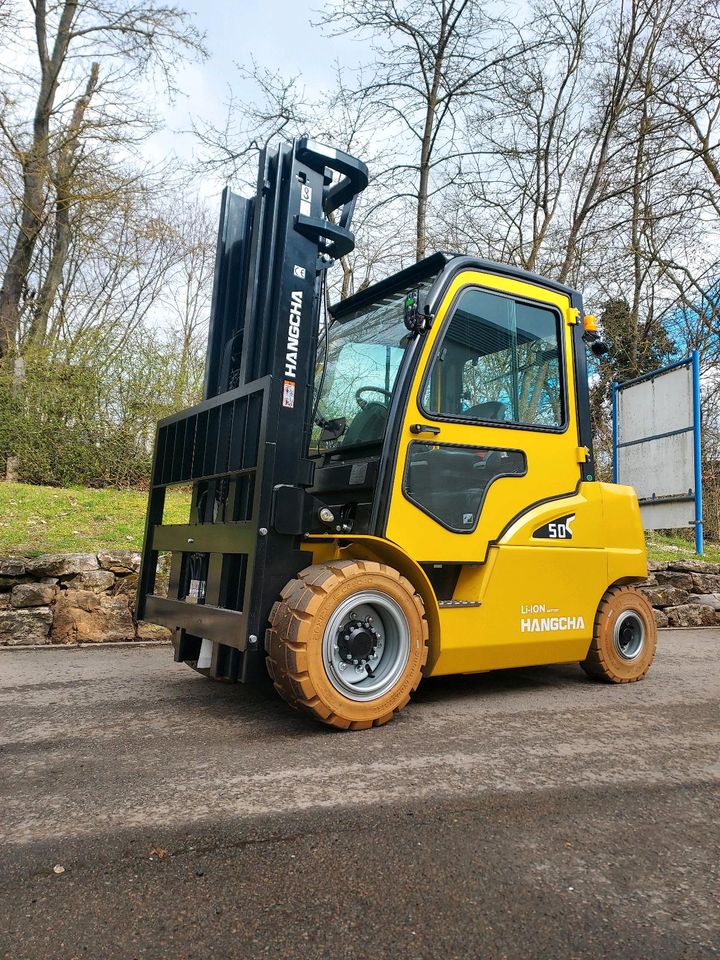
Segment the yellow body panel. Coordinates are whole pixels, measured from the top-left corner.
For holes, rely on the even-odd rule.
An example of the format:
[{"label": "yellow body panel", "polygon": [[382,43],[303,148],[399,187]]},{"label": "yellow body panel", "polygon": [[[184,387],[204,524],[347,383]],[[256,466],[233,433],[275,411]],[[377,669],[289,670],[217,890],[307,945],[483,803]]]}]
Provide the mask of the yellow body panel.
[{"label": "yellow body panel", "polygon": [[[440,654],[430,671],[433,675],[479,671],[536,664],[583,660],[590,643],[593,620],[602,591],[598,594],[597,584],[604,581],[606,562],[603,550],[560,551],[553,547],[520,547],[504,546],[491,548],[492,559],[482,567],[488,569],[475,577],[475,585],[483,597],[481,607],[444,608],[440,610],[441,632]],[[582,568],[583,576],[577,577],[578,568]]]},{"label": "yellow body panel", "polygon": [[[586,656],[599,602],[610,585],[641,579],[647,575],[645,544],[636,497],[632,488],[592,482],[581,484],[576,495],[544,503],[525,512],[489,550],[487,563],[463,568],[453,599],[481,602],[481,607],[440,608],[441,640],[439,657],[430,668],[432,675],[581,660]],[[533,541],[532,533],[545,523],[568,513],[575,513],[572,541]]]},{"label": "yellow body panel", "polygon": [[[316,563],[340,559],[372,559],[392,565],[411,581],[423,599],[430,629],[430,653],[425,671],[427,675],[474,672],[585,659],[600,599],[611,585],[641,579],[647,575],[645,544],[638,504],[633,488],[580,480],[580,463],[587,459],[587,449],[579,445],[572,357],[572,330],[579,317],[566,296],[527,282],[470,270],[456,276],[424,341],[419,367],[408,400],[397,458],[385,539],[351,534],[341,539],[323,535],[306,538]],[[560,310],[563,321],[566,422],[561,432],[513,427],[500,422],[488,425],[434,420],[417,403],[423,379],[446,316],[460,290],[473,284],[550,305]],[[488,489],[474,531],[466,533],[448,530],[403,495],[403,479],[409,443],[418,438],[409,428],[417,423],[431,423],[441,431],[430,442],[523,450],[527,459],[526,475],[497,478]],[[451,602],[466,601],[468,607],[439,603],[426,570],[447,563],[461,565]],[[571,539],[533,539],[533,534],[545,524],[574,513]]]}]

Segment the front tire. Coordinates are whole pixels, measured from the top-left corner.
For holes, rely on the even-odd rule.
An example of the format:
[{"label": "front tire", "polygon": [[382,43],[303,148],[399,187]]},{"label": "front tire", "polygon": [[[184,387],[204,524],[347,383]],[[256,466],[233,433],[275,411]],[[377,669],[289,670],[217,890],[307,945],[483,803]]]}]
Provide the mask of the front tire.
[{"label": "front tire", "polygon": [[656,650],[657,628],[651,605],[645,596],[636,589],[625,586],[615,586],[608,590],[601,601],[595,620],[593,638],[586,658],[580,665],[591,678],[614,683],[626,683],[638,681],[644,677],[652,664]]},{"label": "front tire", "polygon": [[310,566],[286,585],[270,616],[270,625],[266,635],[267,668],[279,693],[291,706],[304,710],[325,723],[343,729],[364,729],[385,723],[406,705],[419,683],[428,654],[428,629],[423,603],[410,582],[391,567],[373,561],[348,560]]}]

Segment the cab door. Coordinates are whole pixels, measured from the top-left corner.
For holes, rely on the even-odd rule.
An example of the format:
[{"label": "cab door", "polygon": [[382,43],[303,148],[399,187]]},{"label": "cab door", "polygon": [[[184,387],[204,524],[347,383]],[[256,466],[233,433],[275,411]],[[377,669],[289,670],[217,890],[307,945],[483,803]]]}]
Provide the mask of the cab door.
[{"label": "cab door", "polygon": [[469,269],[452,280],[424,343],[406,407],[388,517],[387,536],[418,562],[478,563],[486,560],[488,546],[519,513],[538,501],[574,491],[580,479],[580,458],[572,366],[572,324],[578,319],[567,296],[526,281]]}]

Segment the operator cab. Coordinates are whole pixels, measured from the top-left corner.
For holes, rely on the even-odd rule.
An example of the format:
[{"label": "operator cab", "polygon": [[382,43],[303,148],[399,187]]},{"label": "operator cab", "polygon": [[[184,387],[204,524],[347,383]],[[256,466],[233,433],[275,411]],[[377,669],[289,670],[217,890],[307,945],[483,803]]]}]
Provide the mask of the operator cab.
[{"label": "operator cab", "polygon": [[[388,423],[399,424],[417,361],[418,337],[408,317],[408,303],[420,311],[439,302],[458,268],[478,268],[481,262],[455,255],[438,253],[334,306],[328,323],[319,338],[315,372],[313,425],[308,456],[316,462],[312,495],[331,509],[337,528],[354,533],[378,533],[378,513],[375,490],[381,468],[393,459],[398,438],[386,437]],[[428,364],[418,399],[419,419],[435,422],[471,423],[555,431],[563,429],[566,415],[561,373],[562,360],[557,311],[548,304],[500,295],[497,291],[469,285],[454,299],[450,318]],[[464,529],[463,518],[476,512],[468,503],[479,503],[496,477],[525,474],[525,456],[520,450],[472,450],[417,442],[411,450],[404,493],[412,502],[420,502],[452,529]],[[509,269],[483,262],[485,268]]]}]

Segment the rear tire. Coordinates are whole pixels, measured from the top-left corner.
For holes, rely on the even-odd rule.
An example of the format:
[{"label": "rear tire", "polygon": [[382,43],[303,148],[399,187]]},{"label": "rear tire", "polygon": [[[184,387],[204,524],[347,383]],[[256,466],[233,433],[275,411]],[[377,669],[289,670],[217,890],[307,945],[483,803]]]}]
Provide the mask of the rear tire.
[{"label": "rear tire", "polygon": [[310,566],[286,585],[270,616],[270,625],[266,634],[267,668],[278,692],[291,706],[302,710],[329,725],[343,729],[364,729],[385,723],[406,705],[419,683],[428,654],[428,629],[423,603],[410,582],[391,567],[370,560],[348,560]]},{"label": "rear tire", "polygon": [[632,587],[618,586],[608,589],[601,602],[595,619],[593,638],[586,659],[580,664],[590,678],[613,683],[629,683],[642,679],[650,668],[656,651],[657,629],[652,607],[644,595]]}]

